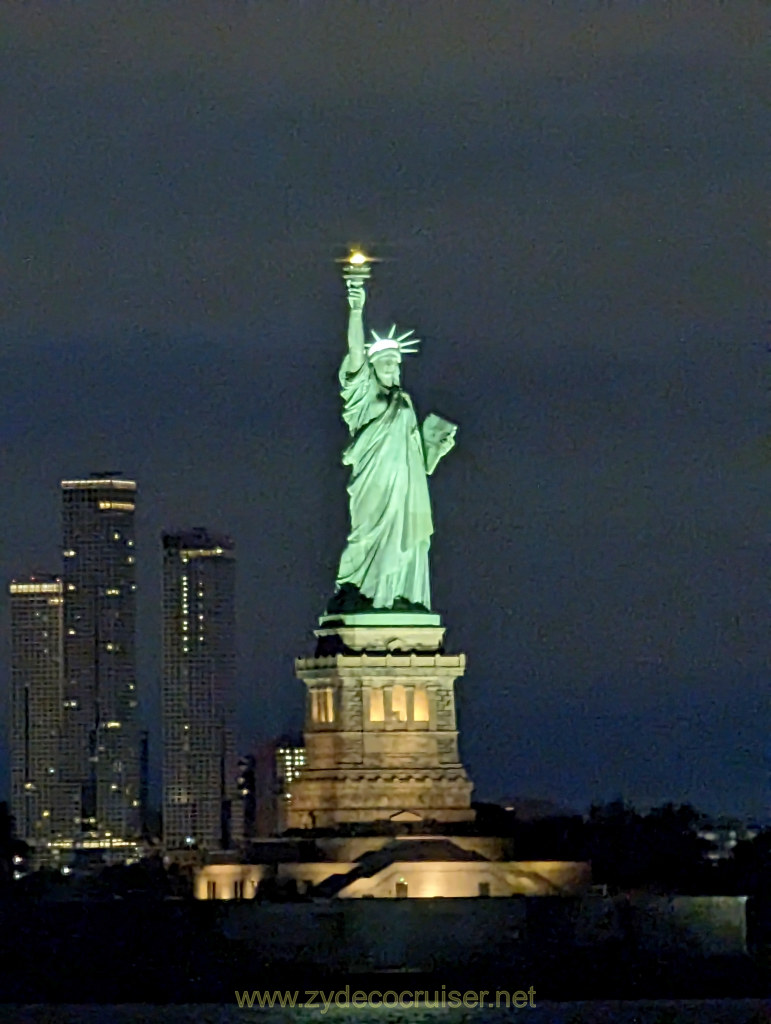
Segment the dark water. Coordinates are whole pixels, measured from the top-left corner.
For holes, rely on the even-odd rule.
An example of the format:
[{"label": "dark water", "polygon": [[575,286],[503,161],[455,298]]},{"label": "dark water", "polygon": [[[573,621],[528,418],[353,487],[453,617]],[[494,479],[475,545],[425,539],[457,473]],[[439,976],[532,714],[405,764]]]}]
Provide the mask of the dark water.
[{"label": "dark water", "polygon": [[327,1012],[317,1009],[251,1009],[211,1004],[162,1006],[146,1004],[96,1005],[38,1005],[26,1006],[0,1005],[0,1024],[153,1024],[240,1024],[257,1020],[273,1024],[368,1024],[487,1024],[516,1021],[520,1024],[771,1024],[771,1000],[719,1000],[541,1003],[532,1008],[517,1009],[389,1009],[385,1008],[345,1009],[330,1007]]}]

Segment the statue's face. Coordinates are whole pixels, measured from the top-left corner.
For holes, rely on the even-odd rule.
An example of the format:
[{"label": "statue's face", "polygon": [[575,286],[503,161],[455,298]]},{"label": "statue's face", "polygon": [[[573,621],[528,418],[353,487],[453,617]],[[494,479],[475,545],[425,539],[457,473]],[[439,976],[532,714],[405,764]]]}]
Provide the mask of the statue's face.
[{"label": "statue's face", "polygon": [[400,382],[400,360],[398,356],[394,354],[386,353],[373,361],[373,368],[380,383],[387,388],[398,386]]}]

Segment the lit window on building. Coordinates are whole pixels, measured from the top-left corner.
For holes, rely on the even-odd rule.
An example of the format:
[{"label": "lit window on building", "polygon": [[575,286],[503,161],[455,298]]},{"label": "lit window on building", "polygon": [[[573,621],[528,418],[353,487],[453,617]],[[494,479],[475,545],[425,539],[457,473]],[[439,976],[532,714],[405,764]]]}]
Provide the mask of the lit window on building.
[{"label": "lit window on building", "polygon": [[413,716],[415,722],[428,722],[430,718],[428,696],[426,689],[423,687],[416,687],[414,693],[414,711]]},{"label": "lit window on building", "polygon": [[369,717],[371,722],[383,722],[385,718],[384,707],[384,696],[382,688],[373,688],[370,692],[370,713]]},{"label": "lit window on building", "polygon": [[277,759],[277,771],[284,785],[288,785],[299,776],[306,762],[306,752],[303,746],[279,746],[276,751]]},{"label": "lit window on building", "polygon": [[334,721],[334,703],[333,692],[331,688],[319,688],[311,691],[312,706],[311,711],[313,720],[320,723],[330,723]]},{"label": "lit window on building", "polygon": [[404,685],[398,684],[392,687],[391,696],[392,719],[396,721],[405,722],[407,719],[407,712],[406,691]]}]

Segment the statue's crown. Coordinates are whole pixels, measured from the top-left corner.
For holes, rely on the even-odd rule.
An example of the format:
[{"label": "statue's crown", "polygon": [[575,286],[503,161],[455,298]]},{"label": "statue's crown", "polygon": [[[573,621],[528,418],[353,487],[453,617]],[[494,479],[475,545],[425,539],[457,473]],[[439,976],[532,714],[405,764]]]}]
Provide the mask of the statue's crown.
[{"label": "statue's crown", "polygon": [[366,345],[367,355],[371,360],[379,355],[389,351],[401,356],[401,354],[413,354],[418,351],[416,346],[420,344],[420,339],[410,337],[415,332],[411,330],[399,336],[395,336],[396,326],[394,323],[387,335],[381,337],[373,330],[371,331],[374,340]]}]

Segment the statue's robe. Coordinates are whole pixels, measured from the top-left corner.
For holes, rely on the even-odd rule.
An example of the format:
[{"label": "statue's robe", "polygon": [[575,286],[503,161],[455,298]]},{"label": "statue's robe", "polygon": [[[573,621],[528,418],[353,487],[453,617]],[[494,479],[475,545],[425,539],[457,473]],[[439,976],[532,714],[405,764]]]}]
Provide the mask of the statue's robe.
[{"label": "statue's robe", "polygon": [[339,370],[344,419],[353,438],[343,455],[343,463],[352,468],[348,486],[351,530],[340,564],[336,586],[352,585],[372,601],[373,608],[389,609],[399,598],[430,609],[428,553],[433,527],[426,473],[424,449],[412,401],[400,387],[384,389],[367,359],[358,370],[349,373],[347,356]]}]

